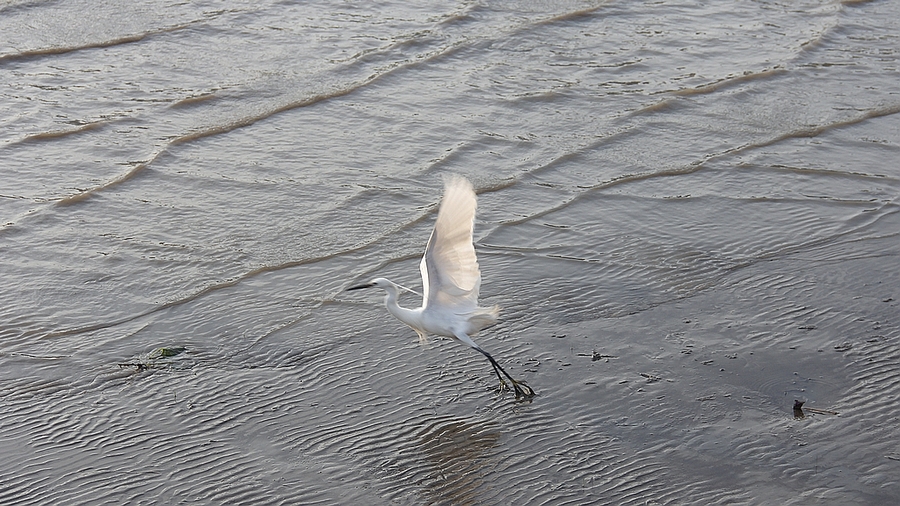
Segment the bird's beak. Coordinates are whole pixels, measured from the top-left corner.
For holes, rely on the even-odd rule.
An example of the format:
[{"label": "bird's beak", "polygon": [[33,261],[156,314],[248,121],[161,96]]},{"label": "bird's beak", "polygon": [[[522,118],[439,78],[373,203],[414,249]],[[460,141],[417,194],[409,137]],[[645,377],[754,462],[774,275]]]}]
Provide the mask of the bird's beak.
[{"label": "bird's beak", "polygon": [[365,284],[351,287],[346,289],[346,291],[356,290],[360,289],[369,288],[373,286],[373,284],[372,283],[369,283]]}]

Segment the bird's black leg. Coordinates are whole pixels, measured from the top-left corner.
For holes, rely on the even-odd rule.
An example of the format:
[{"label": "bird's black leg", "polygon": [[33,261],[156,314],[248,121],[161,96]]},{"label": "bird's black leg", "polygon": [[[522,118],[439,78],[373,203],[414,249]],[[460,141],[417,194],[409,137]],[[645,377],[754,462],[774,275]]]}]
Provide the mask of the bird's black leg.
[{"label": "bird's black leg", "polygon": [[501,393],[504,389],[508,388],[506,382],[501,374],[499,367],[498,369],[499,366],[495,364],[492,359],[491,363],[494,370],[500,382],[499,392],[500,391]]},{"label": "bird's black leg", "polygon": [[517,399],[523,398],[525,400],[529,400],[535,396],[535,392],[526,384],[511,377],[496,361],[489,353],[480,348],[475,348],[480,352],[488,359],[496,372],[501,384],[501,391],[506,387],[506,383],[502,375],[505,375],[510,381],[512,383],[516,398]]}]

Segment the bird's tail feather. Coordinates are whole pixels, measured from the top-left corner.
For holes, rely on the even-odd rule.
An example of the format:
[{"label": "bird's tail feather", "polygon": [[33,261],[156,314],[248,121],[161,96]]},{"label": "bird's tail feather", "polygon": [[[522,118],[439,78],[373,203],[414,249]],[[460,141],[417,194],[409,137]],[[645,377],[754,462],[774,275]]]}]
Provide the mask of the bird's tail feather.
[{"label": "bird's tail feather", "polygon": [[488,308],[478,307],[469,319],[469,323],[474,330],[473,334],[483,329],[496,324],[500,309],[496,304],[495,306]]}]

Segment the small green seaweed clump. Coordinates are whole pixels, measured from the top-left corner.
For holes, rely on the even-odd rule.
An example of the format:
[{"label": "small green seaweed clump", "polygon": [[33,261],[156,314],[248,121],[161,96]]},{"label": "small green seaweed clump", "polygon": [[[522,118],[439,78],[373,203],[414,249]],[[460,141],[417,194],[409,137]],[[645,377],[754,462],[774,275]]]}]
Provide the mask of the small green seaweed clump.
[{"label": "small green seaweed clump", "polygon": [[145,355],[140,356],[137,360],[131,362],[121,363],[117,364],[120,368],[129,367],[134,367],[138,373],[145,370],[171,364],[160,359],[164,359],[177,356],[188,350],[184,347],[160,347],[154,349]]},{"label": "small green seaweed clump", "polygon": [[186,351],[186,347],[161,347],[153,350],[148,354],[147,358],[150,360],[167,357],[171,357],[176,356]]}]

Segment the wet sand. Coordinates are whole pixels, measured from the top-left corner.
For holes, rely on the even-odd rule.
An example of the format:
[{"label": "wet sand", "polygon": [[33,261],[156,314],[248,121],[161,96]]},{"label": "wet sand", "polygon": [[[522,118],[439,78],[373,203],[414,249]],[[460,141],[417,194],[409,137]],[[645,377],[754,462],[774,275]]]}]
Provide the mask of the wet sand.
[{"label": "wet sand", "polygon": [[[897,272],[884,268],[897,254],[897,213],[891,213],[835,241],[783,251],[722,272],[691,296],[655,300],[631,293],[638,287],[610,286],[598,268],[597,286],[583,285],[582,290],[608,290],[609,307],[581,314],[565,310],[575,292],[548,288],[546,300],[518,301],[515,288],[534,272],[553,272],[552,262],[584,261],[498,252],[493,246],[482,249],[486,301],[507,303],[504,321],[477,339],[509,370],[539,391],[532,403],[516,403],[510,393],[498,395],[490,365],[470,350],[446,339],[423,345],[376,302],[340,292],[340,266],[322,262],[269,271],[124,324],[91,332],[92,340],[117,341],[122,348],[171,347],[170,353],[102,357],[95,346],[77,352],[82,333],[46,338],[42,355],[6,353],[2,449],[7,461],[24,465],[4,470],[4,503],[60,502],[371,503],[479,504],[492,503],[696,503],[888,503],[897,497],[896,359],[900,343],[895,321]],[[294,280],[302,278],[332,285],[334,298],[304,302]],[[413,272],[415,257],[386,266],[386,271]],[[795,417],[793,400],[804,400],[805,418]],[[659,281],[681,286],[677,273]],[[350,269],[354,259],[340,259]]]}]

